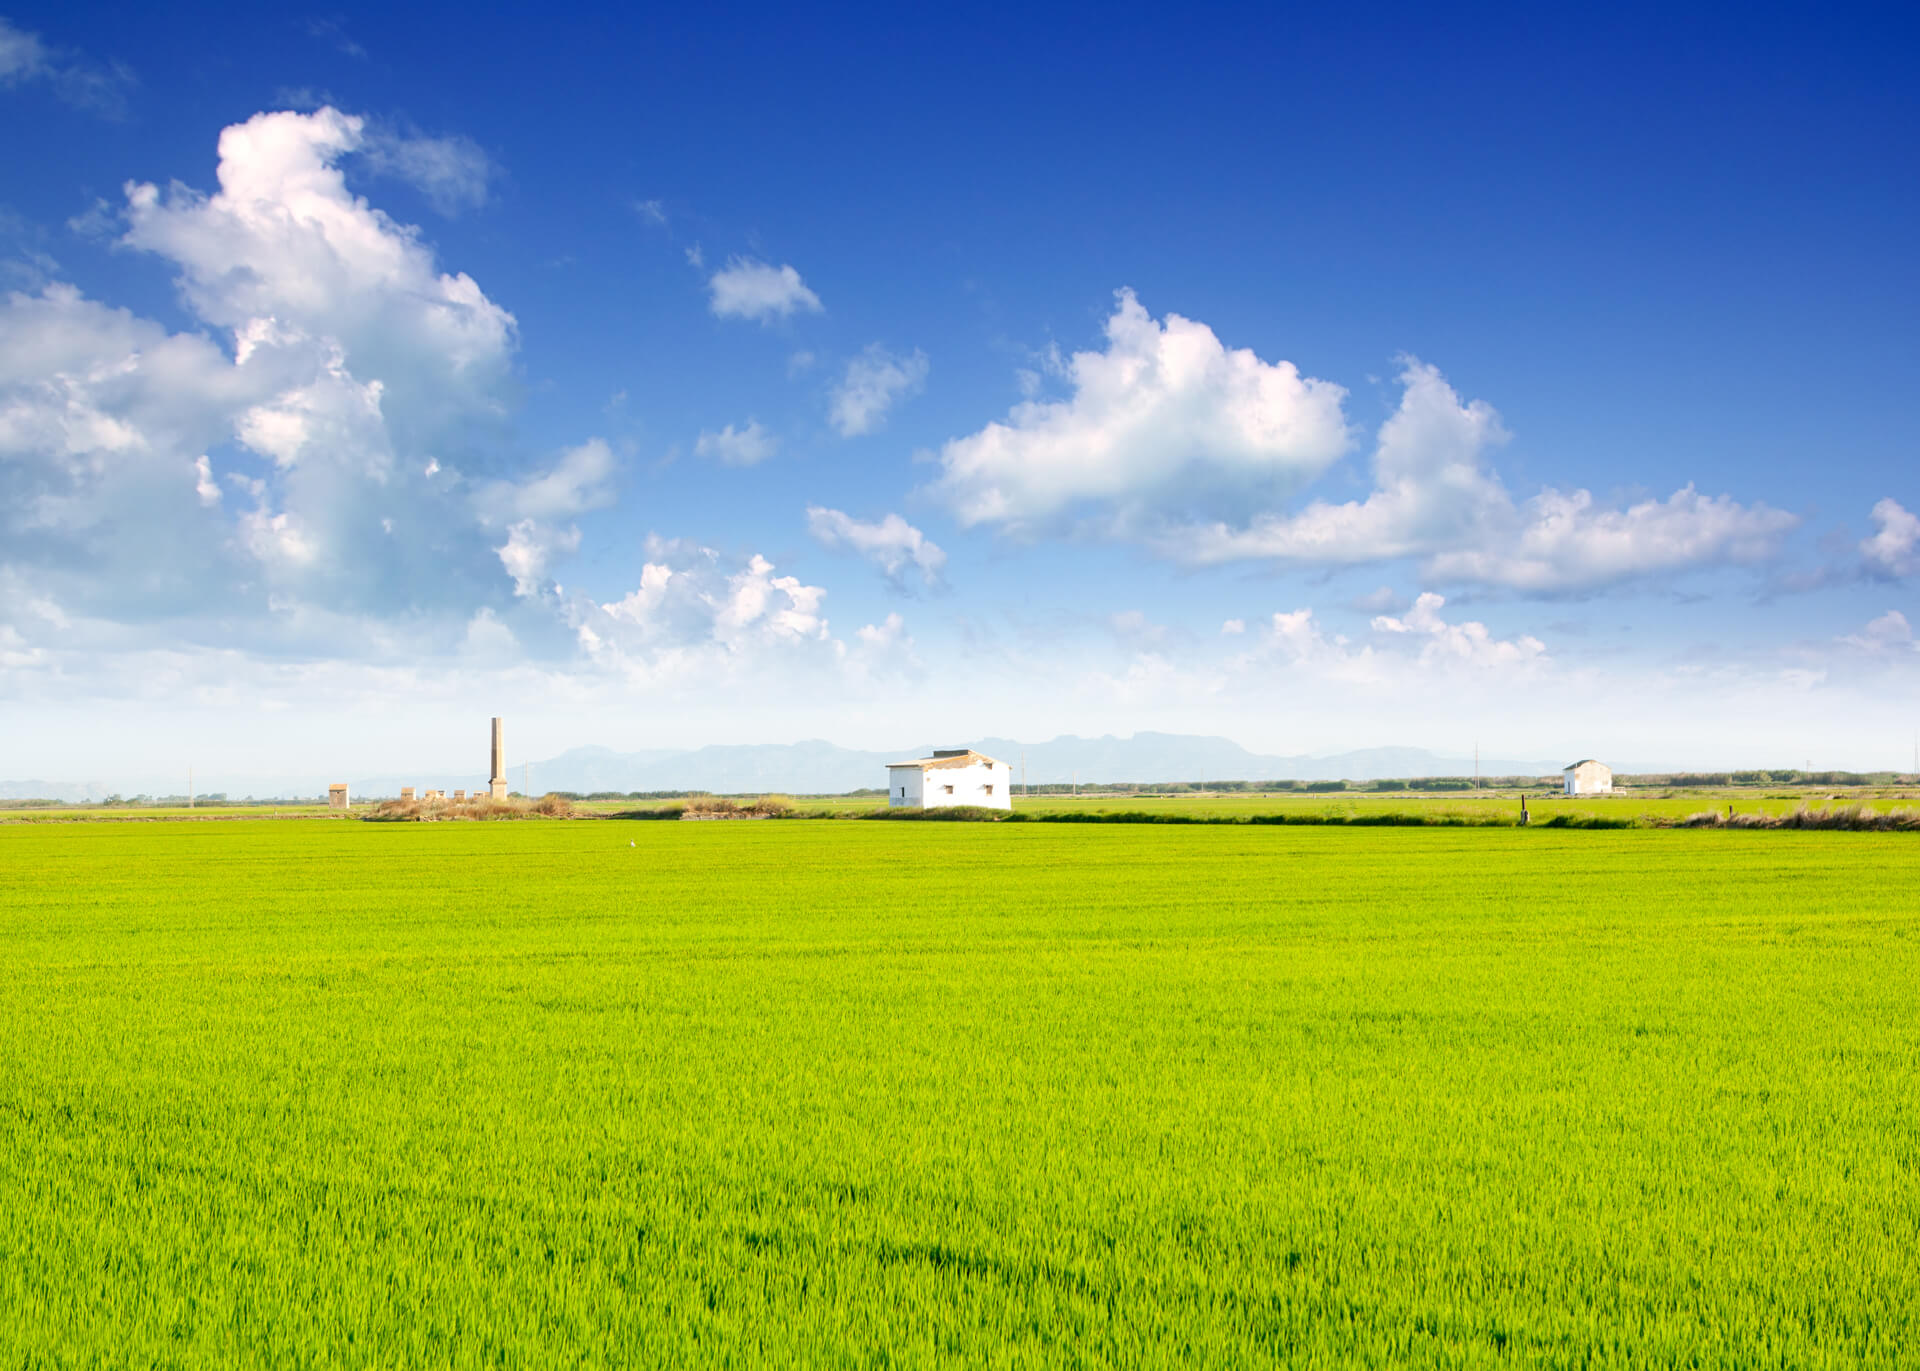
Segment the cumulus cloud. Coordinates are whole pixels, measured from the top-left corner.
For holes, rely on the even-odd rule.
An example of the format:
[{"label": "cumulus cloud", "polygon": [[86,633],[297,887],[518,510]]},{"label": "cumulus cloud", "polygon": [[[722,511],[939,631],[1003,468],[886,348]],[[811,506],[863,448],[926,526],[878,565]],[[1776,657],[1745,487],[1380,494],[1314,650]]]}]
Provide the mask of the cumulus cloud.
[{"label": "cumulus cloud", "polygon": [[778,451],[779,439],[751,418],[744,428],[737,429],[730,423],[718,432],[704,430],[695,442],[696,455],[713,458],[728,466],[753,466],[772,456]]},{"label": "cumulus cloud", "polygon": [[515,596],[523,598],[535,596],[546,588],[551,565],[557,558],[576,552],[582,539],[578,527],[561,528],[538,520],[529,518],[516,521],[507,528],[507,541],[496,550],[501,564],[513,580]]},{"label": "cumulus cloud", "polygon": [[1900,579],[1920,573],[1920,518],[1891,498],[1885,498],[1875,504],[1870,515],[1877,531],[1860,545],[1861,560],[1868,574],[1878,579]]},{"label": "cumulus cloud", "polygon": [[1374,682],[1384,677],[1371,646],[1354,646],[1346,635],[1327,632],[1310,607],[1273,613],[1260,632],[1257,643],[1240,663],[1243,670],[1250,663],[1275,662],[1292,671],[1302,671],[1313,677],[1341,681],[1353,684]]},{"label": "cumulus cloud", "polygon": [[1578,590],[1694,567],[1723,564],[1752,565],[1770,560],[1777,554],[1781,538],[1800,524],[1798,516],[1760,504],[1743,505],[1725,496],[1703,496],[1690,484],[1663,501],[1645,500],[1621,509],[1599,508],[1589,491],[1544,491],[1522,505],[1507,547],[1494,549],[1462,548],[1436,552],[1428,562],[1429,575],[1439,579],[1480,582],[1539,592]]},{"label": "cumulus cloud", "polygon": [[892,648],[898,646],[911,646],[912,639],[906,633],[903,618],[898,612],[888,613],[882,623],[877,625],[871,624],[863,626],[856,631],[858,639],[869,648]]},{"label": "cumulus cloud", "polygon": [[898,399],[922,391],[930,366],[924,353],[916,349],[911,355],[894,354],[876,342],[849,363],[842,379],[832,391],[830,416],[833,426],[844,438],[868,434],[882,426],[887,412]]},{"label": "cumulus cloud", "polygon": [[653,669],[686,667],[685,657],[742,659],[758,655],[762,650],[824,647],[831,651],[835,645],[822,609],[827,591],[793,577],[776,575],[774,564],[758,553],[731,567],[717,550],[654,540],[638,586],[620,600],[589,606],[580,622],[582,642],[596,655],[622,655],[627,661]]},{"label": "cumulus cloud", "polygon": [[1398,689],[1414,681],[1438,679],[1442,675],[1496,670],[1529,675],[1552,664],[1544,643],[1529,634],[1501,640],[1481,621],[1450,621],[1441,614],[1446,599],[1427,592],[1402,616],[1376,615],[1370,622],[1372,642],[1356,643],[1346,635],[1328,631],[1310,607],[1274,613],[1262,627],[1258,640],[1235,664],[1241,673],[1273,663],[1316,680]]},{"label": "cumulus cloud", "polygon": [[384,379],[389,388],[411,385],[462,407],[499,408],[493,391],[504,378],[515,342],[515,320],[464,273],[442,273],[421,238],[349,192],[338,162],[362,145],[365,120],[325,107],[310,114],[268,113],[222,131],[219,142],[219,192],[209,197],[177,185],[165,193],[149,183],[128,185],[126,243],[167,257],[180,271],[182,293],[203,322],[232,329],[296,328],[331,340],[373,374],[401,373]]},{"label": "cumulus cloud", "polygon": [[1446,602],[1443,596],[1429,592],[1421,594],[1404,617],[1378,616],[1371,620],[1372,629],[1385,634],[1410,635],[1423,641],[1420,657],[1423,664],[1446,661],[1478,666],[1519,666],[1544,656],[1545,643],[1527,634],[1508,641],[1494,638],[1485,624],[1477,621],[1448,622],[1439,615]]},{"label": "cumulus cloud", "polygon": [[[34,294],[14,293],[0,303],[0,567],[23,568],[71,584],[72,594],[117,602],[127,612],[181,612],[209,589],[216,605],[244,573],[225,552],[229,532],[200,493],[200,459],[232,434],[233,422],[249,402],[266,396],[272,380],[232,361],[202,334],[169,334],[162,326],[86,299],[70,286],[55,283]],[[154,555],[176,539],[180,547]]]},{"label": "cumulus cloud", "polygon": [[[724,268],[714,273],[709,280],[710,308],[717,317],[755,319],[765,322],[799,313],[820,313],[823,307],[819,297],[805,285],[799,272],[790,265],[775,266],[755,259],[732,257]],[[688,258],[696,267],[700,265],[696,248]]]},{"label": "cumulus cloud", "polygon": [[1186,526],[1159,539],[1160,549],[1182,560],[1204,563],[1259,559],[1338,565],[1418,557],[1432,579],[1492,584],[1537,593],[1577,591],[1697,566],[1758,563],[1774,556],[1784,535],[1799,525],[1797,516],[1761,504],[1745,505],[1686,486],[1669,497],[1618,508],[1602,507],[1588,490],[1548,490],[1517,504],[1489,462],[1488,452],[1508,438],[1497,413],[1482,401],[1464,402],[1434,367],[1409,358],[1402,372],[1402,401],[1381,429],[1373,460],[1374,490],[1363,499],[1336,504],[1315,501],[1296,514],[1264,513],[1238,528],[1223,522]]},{"label": "cumulus cloud", "polygon": [[810,505],[806,510],[810,534],[826,548],[850,550],[874,563],[895,586],[903,585],[906,571],[916,569],[925,585],[930,587],[939,584],[947,558],[943,550],[895,512],[876,522],[862,522],[839,510]]},{"label": "cumulus cloud", "polygon": [[[217,192],[129,183],[118,219],[122,243],[167,262],[197,327],[179,334],[57,282],[0,300],[0,571],[18,574],[100,622],[147,623],[169,615],[175,632],[268,642],[264,623],[330,625],[343,616],[445,615],[463,624],[481,602],[528,586],[578,535],[565,521],[608,498],[606,445],[586,444],[544,471],[511,476],[518,460],[487,448],[511,396],[516,323],[466,275],[441,270],[421,236],[348,191],[340,165],[365,146],[364,122],[326,107],[308,114],[264,113],[220,135]],[[456,450],[467,473],[446,465]]]},{"label": "cumulus cloud", "polygon": [[1920,642],[1916,642],[1914,631],[1904,614],[1897,610],[1890,610],[1869,622],[1861,633],[1844,636],[1841,641],[1853,647],[1875,654],[1898,653],[1920,650]]},{"label": "cumulus cloud", "polygon": [[[215,189],[130,184],[112,223],[122,246],[148,253],[171,270],[192,326],[180,333],[56,282],[0,296],[0,650],[10,693],[91,665],[104,692],[209,689],[209,681],[273,679],[274,664],[290,664],[287,680],[330,679],[331,662],[431,685],[437,662],[532,674],[546,691],[577,671],[583,691],[668,681],[704,701],[721,680],[758,699],[767,672],[819,671],[834,691],[911,665],[911,642],[897,617],[838,640],[825,618],[825,589],[777,570],[767,558],[650,541],[639,586],[607,604],[555,584],[556,568],[582,548],[581,517],[612,502],[620,463],[598,438],[529,462],[509,441],[516,322],[469,277],[441,266],[423,236],[350,192],[340,171],[366,148],[364,122],[328,108],[259,116],[222,133]],[[773,437],[754,423],[718,434],[734,459],[770,452]],[[938,570],[938,549],[906,539],[902,572]],[[566,678],[538,663],[566,657]]]},{"label": "cumulus cloud", "polygon": [[1012,528],[1043,521],[1082,504],[1096,506],[1121,523],[1228,493],[1286,493],[1321,473],[1347,446],[1342,387],[1302,376],[1292,362],[1264,362],[1249,349],[1227,349],[1207,325],[1172,314],[1154,320],[1129,290],[1122,290],[1106,327],[1106,348],[1076,353],[1059,364],[1073,394],[1063,400],[1025,400],[1005,420],[945,444],[938,455],[943,471],[932,489],[968,527],[988,521]]},{"label": "cumulus cloud", "polygon": [[493,527],[504,527],[507,541],[495,549],[503,567],[513,580],[515,597],[530,598],[546,590],[553,562],[578,550],[582,536],[578,526],[562,522],[614,502],[610,483],[616,463],[605,440],[595,439],[563,453],[549,469],[515,480],[493,480],[476,492],[475,505],[484,520]]},{"label": "cumulus cloud", "polygon": [[114,119],[125,114],[127,92],[136,84],[132,71],[121,62],[100,63],[46,43],[39,34],[20,28],[0,17],[0,88],[43,81],[65,103]]}]

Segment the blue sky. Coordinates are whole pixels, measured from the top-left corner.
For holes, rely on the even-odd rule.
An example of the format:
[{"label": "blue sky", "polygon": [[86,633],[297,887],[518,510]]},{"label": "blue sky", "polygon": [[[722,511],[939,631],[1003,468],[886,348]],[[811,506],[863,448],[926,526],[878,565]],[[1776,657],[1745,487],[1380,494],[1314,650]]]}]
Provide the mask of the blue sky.
[{"label": "blue sky", "polygon": [[0,14],[0,103],[10,135],[0,203],[0,722],[10,775],[69,776],[199,757],[215,768],[440,764],[471,747],[472,717],[509,712],[526,751],[827,737],[850,745],[1155,729],[1217,733],[1295,753],[1400,742],[1513,756],[1613,755],[1683,764],[1906,765],[1920,703],[1920,497],[1910,396],[1919,348],[1916,19],[1896,7],[1720,12],[1371,9],[1363,17],[1110,7],[903,18],[895,9],[495,15],[464,7],[314,11],[17,6]]}]

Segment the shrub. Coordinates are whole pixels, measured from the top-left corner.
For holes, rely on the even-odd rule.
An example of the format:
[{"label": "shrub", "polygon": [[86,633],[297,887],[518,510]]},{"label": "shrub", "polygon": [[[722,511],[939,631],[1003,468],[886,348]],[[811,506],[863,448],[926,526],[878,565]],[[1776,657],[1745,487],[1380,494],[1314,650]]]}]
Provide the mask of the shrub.
[{"label": "shrub", "polygon": [[867,819],[890,820],[972,822],[1000,822],[1010,817],[1010,811],[978,806],[950,805],[926,809],[904,807],[876,809],[860,816]]},{"label": "shrub", "polygon": [[382,802],[360,817],[376,822],[462,820],[502,820],[532,818],[572,818],[572,805],[562,796],[551,793],[536,801],[517,799],[498,801],[482,794],[465,800],[393,800]]},{"label": "shrub", "polygon": [[1697,828],[1786,829],[1847,831],[1920,831],[1920,809],[1900,808],[1879,812],[1858,803],[1813,809],[1803,803],[1784,813],[1724,813],[1718,810],[1698,811],[1677,821],[1677,826]]}]

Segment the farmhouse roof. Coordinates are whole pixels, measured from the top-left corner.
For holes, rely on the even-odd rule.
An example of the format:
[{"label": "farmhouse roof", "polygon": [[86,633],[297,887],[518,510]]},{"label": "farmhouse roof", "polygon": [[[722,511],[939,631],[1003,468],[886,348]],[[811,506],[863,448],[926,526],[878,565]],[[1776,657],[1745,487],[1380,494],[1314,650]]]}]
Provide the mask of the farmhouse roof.
[{"label": "farmhouse roof", "polygon": [[1562,770],[1573,770],[1581,766],[1591,763],[1599,765],[1605,765],[1597,762],[1595,759],[1588,758],[1577,761],[1568,765]]},{"label": "farmhouse roof", "polygon": [[916,768],[924,770],[952,768],[964,768],[979,764],[998,765],[996,760],[986,755],[970,749],[957,750],[939,750],[931,757],[888,764],[888,769],[907,768]]}]

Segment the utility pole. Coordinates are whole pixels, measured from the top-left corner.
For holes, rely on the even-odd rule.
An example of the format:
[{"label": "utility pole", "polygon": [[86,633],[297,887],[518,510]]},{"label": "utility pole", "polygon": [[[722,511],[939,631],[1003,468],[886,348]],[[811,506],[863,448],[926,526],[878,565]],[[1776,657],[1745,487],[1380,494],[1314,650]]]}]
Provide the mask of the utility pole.
[{"label": "utility pole", "polygon": [[194,775],[192,763],[189,763],[188,809],[194,808]]}]

